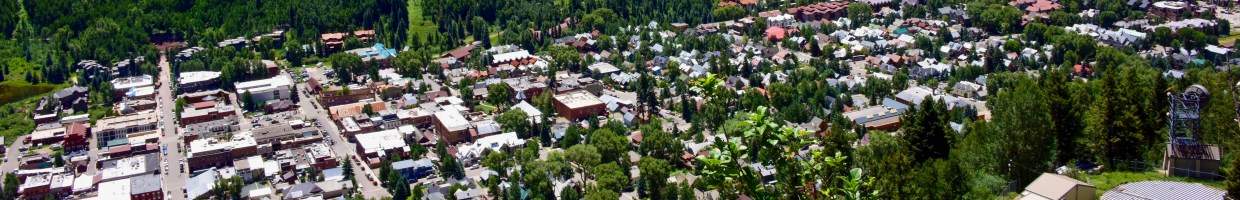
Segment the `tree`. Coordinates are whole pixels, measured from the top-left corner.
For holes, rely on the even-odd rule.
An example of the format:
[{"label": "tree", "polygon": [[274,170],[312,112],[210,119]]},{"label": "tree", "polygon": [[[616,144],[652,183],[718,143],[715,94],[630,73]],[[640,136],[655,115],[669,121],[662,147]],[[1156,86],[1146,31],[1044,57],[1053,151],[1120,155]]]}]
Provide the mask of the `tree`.
[{"label": "tree", "polygon": [[214,191],[214,196],[219,199],[240,199],[241,190],[245,185],[244,181],[238,176],[232,176],[232,177],[220,179],[215,182]]},{"label": "tree", "polygon": [[1166,113],[1165,95],[1159,93],[1160,80],[1158,73],[1149,67],[1142,59],[1111,49],[1103,49],[1096,57],[1098,67],[1103,75],[1100,80],[1089,82],[1098,87],[1090,110],[1086,115],[1086,125],[1085,134],[1092,142],[1088,144],[1089,150],[1108,166],[1121,169],[1134,163],[1121,161],[1140,161],[1150,148],[1157,148],[1157,144],[1165,137],[1161,129],[1165,124],[1160,117],[1147,117],[1151,113]]},{"label": "tree", "polygon": [[247,111],[252,111],[256,110],[256,107],[258,103],[257,101],[249,91],[245,91],[242,95],[243,108]]},{"label": "tree", "polygon": [[587,144],[579,144],[571,147],[566,150],[566,156],[569,161],[583,169],[590,169],[598,165],[603,162],[602,157],[594,146]]},{"label": "tree", "polygon": [[502,126],[505,131],[511,131],[516,133],[524,138],[530,137],[532,127],[528,116],[525,112],[520,109],[512,109],[506,112],[505,112],[496,118],[496,121]]},{"label": "tree", "polygon": [[638,166],[640,173],[640,187],[639,191],[643,196],[647,196],[653,199],[663,199],[668,195],[675,193],[674,188],[667,187],[667,179],[672,169],[671,165],[666,161],[661,159],[648,157],[644,157],[638,162]]},{"label": "tree", "polygon": [[595,131],[590,135],[588,144],[590,144],[597,148],[602,157],[602,160],[607,161],[622,161],[622,159],[627,158],[625,154],[628,150],[629,143],[626,137],[615,134],[611,129],[602,128]]},{"label": "tree", "polygon": [[649,124],[641,127],[643,138],[639,147],[639,149],[644,155],[666,160],[678,159],[683,150],[683,144],[673,135],[662,130],[660,126],[656,124]]},{"label": "tree", "polygon": [[1227,192],[1229,198],[1234,199],[1240,199],[1240,157],[1234,156],[1229,165],[1229,168],[1225,171],[1226,179],[1225,184]]},{"label": "tree", "polygon": [[361,68],[365,66],[360,56],[349,53],[337,53],[327,57],[327,62],[333,70],[341,84],[356,83],[355,77],[358,73],[363,74],[367,71]]},{"label": "tree", "polygon": [[1003,140],[999,141],[1002,145],[1002,151],[1006,160],[1005,175],[1023,185],[1031,181],[1044,171],[1051,168],[1050,162],[1055,154],[1051,146],[1045,145],[1046,141],[1054,141],[1055,133],[1051,132],[1054,121],[1051,118],[1048,104],[1045,100],[1046,94],[1033,81],[1026,78],[1018,79],[1014,88],[1001,88],[991,102],[992,112],[995,116],[993,121],[997,131],[1001,130]]},{"label": "tree", "polygon": [[597,186],[603,189],[615,192],[618,192],[622,191],[629,186],[629,176],[625,175],[626,170],[622,168],[617,164],[613,162],[609,162],[597,166],[593,168],[593,172]]},{"label": "tree", "polygon": [[362,112],[368,116],[372,116],[376,113],[371,105],[372,104],[365,104],[363,107]]},{"label": "tree", "polygon": [[440,158],[440,164],[439,169],[444,177],[450,177],[459,178],[464,177],[464,170],[463,165],[458,162],[454,156],[447,151],[446,146],[447,141],[439,141],[436,145],[436,153]]},{"label": "tree", "polygon": [[8,199],[15,199],[19,196],[17,194],[20,184],[15,174],[10,173],[4,173],[3,191],[0,191],[0,197]]},{"label": "tree", "polygon": [[738,6],[723,6],[714,9],[711,13],[714,18],[719,21],[724,21],[738,19],[746,15],[746,11]]},{"label": "tree", "polygon": [[846,9],[848,18],[851,20],[854,25],[862,25],[869,24],[870,17],[874,15],[874,10],[869,4],[860,2],[855,2],[848,4]]},{"label": "tree", "polygon": [[500,83],[492,84],[487,86],[488,92],[487,102],[493,105],[497,106],[501,106],[508,105],[510,101],[514,98],[513,95],[509,89],[510,88],[507,83]]},{"label": "tree", "polygon": [[935,100],[932,98],[925,98],[919,106],[909,108],[901,122],[908,125],[902,128],[902,137],[909,146],[911,152],[918,163],[929,159],[946,158],[951,147],[951,135],[949,135],[950,129],[947,118],[947,110],[943,102]]},{"label": "tree", "polygon": [[595,188],[587,191],[584,196],[584,200],[612,200],[619,199],[620,197],[619,193],[596,186]]}]

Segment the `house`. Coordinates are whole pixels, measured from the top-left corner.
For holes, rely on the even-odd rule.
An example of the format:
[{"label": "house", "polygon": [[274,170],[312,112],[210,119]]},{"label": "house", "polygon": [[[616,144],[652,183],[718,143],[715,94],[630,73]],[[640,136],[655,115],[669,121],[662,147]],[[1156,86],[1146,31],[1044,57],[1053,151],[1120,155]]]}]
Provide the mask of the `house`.
[{"label": "house", "polygon": [[397,172],[408,181],[414,182],[418,179],[432,175],[434,172],[434,163],[430,160],[425,158],[418,160],[407,160],[399,161],[391,163],[392,169]]},{"label": "house", "polygon": [[90,128],[87,123],[81,122],[74,122],[66,125],[65,134],[62,144],[63,147],[66,152],[71,152],[83,150],[87,150],[89,143],[89,136]]},{"label": "house", "polygon": [[78,86],[71,86],[73,87],[66,88],[57,92],[53,93],[52,97],[58,102],[62,110],[67,110],[65,111],[71,113],[74,111],[85,111],[87,108],[87,93],[88,89],[84,87]]},{"label": "house", "polygon": [[194,171],[214,167],[219,167],[233,164],[233,158],[244,158],[258,154],[258,145],[250,134],[235,134],[232,138],[225,140],[218,138],[209,138],[194,140],[190,142],[187,156],[187,164],[190,171]]},{"label": "house", "polygon": [[606,109],[605,104],[594,95],[584,91],[579,90],[553,96],[555,101],[554,106],[556,110],[561,116],[569,119],[570,120],[577,120],[600,115],[606,113]]},{"label": "house", "polygon": [[521,102],[511,107],[510,110],[515,109],[519,109],[527,115],[527,120],[533,124],[537,124],[541,123],[543,114],[540,110],[532,105],[525,101],[521,101]]},{"label": "house", "polygon": [[962,97],[971,98],[983,97],[987,96],[985,88],[978,84],[972,82],[966,81],[960,81],[952,87],[951,94]]},{"label": "house", "polygon": [[1219,174],[1221,165],[1220,161],[1222,157],[1219,147],[1209,144],[1180,144],[1173,143],[1168,144],[1164,157],[1162,169],[1167,171],[1168,175],[1210,179],[1221,178],[1216,174]]},{"label": "house", "polygon": [[620,71],[620,69],[613,65],[609,63],[605,62],[598,62],[587,67],[596,77],[601,77],[608,76],[615,73]]},{"label": "house", "polygon": [[349,85],[347,86],[330,86],[321,90],[319,97],[319,103],[327,107],[348,104],[368,99],[374,99],[375,97],[376,91],[370,87],[362,85]]},{"label": "house", "polygon": [[361,57],[363,62],[377,62],[384,66],[388,66],[390,58],[396,57],[397,53],[395,49],[385,47],[383,43],[375,43],[373,46],[349,50],[345,52],[356,55]]},{"label": "house", "polygon": [[1096,188],[1092,185],[1063,175],[1048,173],[1043,173],[1025,188],[1020,194],[1018,199],[1023,200],[1092,200],[1096,199]]}]

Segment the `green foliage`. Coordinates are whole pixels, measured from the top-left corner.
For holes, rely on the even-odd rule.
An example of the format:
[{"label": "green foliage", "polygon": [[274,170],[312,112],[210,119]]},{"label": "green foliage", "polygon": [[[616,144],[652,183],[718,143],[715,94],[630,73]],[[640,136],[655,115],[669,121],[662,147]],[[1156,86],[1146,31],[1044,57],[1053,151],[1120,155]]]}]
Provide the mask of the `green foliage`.
[{"label": "green foliage", "polygon": [[[336,53],[327,58],[327,62],[335,72],[337,80],[339,80],[341,84],[357,83],[362,80],[357,80],[355,77],[367,71],[363,68],[366,67],[361,58],[356,55],[348,53]],[[370,77],[373,79],[378,77]]]},{"label": "green foliage", "polygon": [[604,161],[623,161],[628,159],[626,155],[629,143],[627,138],[617,134],[609,129],[604,128],[596,130],[590,135],[588,144],[592,145],[597,148]]},{"label": "green foliage", "polygon": [[675,193],[674,188],[668,187],[667,182],[672,166],[666,161],[661,159],[648,157],[643,157],[638,163],[638,168],[640,172],[640,186],[639,191],[642,196],[651,196],[657,199]]},{"label": "green foliage", "polygon": [[488,92],[487,102],[497,106],[501,106],[502,107],[509,104],[514,97],[507,83],[501,82],[500,83],[492,84],[487,86]]},{"label": "green foliage", "polygon": [[737,6],[724,6],[715,8],[712,12],[712,16],[717,20],[724,21],[729,20],[733,20],[738,19],[745,16],[746,12],[744,9]]},{"label": "green foliage", "polygon": [[444,177],[452,177],[459,178],[464,177],[464,166],[458,161],[456,157],[448,152],[446,148],[445,141],[439,141],[436,145],[436,155],[440,156],[440,161],[439,165],[437,169],[441,172]]},{"label": "green foliage", "polygon": [[855,24],[862,25],[867,24],[873,15],[874,11],[873,7],[866,3],[858,2],[855,2],[848,4],[846,9],[847,13],[847,17]]},{"label": "green foliage", "polygon": [[993,122],[996,130],[1000,130],[1003,156],[1011,163],[1003,169],[1008,177],[1022,185],[1032,181],[1041,173],[1052,168],[1050,162],[1053,158],[1054,147],[1045,143],[1055,140],[1055,133],[1051,132],[1054,121],[1049,111],[1049,104],[1043,99],[1047,96],[1044,91],[1036,85],[1034,81],[1027,78],[1023,78],[1016,81],[1016,87],[1000,89],[990,102],[992,106],[992,112],[995,116]]},{"label": "green foliage", "polygon": [[648,124],[640,127],[643,137],[638,150],[646,156],[666,160],[670,160],[679,159],[679,157],[683,152],[683,144],[672,135],[662,130],[662,128],[657,124]]},{"label": "green foliage", "polygon": [[19,181],[15,174],[10,173],[6,173],[2,176],[4,176],[3,186],[3,190],[0,190],[0,198],[16,199],[18,197]]},{"label": "green foliage", "polygon": [[1229,198],[1236,199],[1240,198],[1240,156],[1232,156],[1233,158],[1227,166],[1230,166],[1224,172],[1226,176],[1225,185],[1227,193]]},{"label": "green foliage", "polygon": [[901,130],[902,138],[906,144],[910,144],[909,148],[916,162],[921,162],[930,159],[944,158],[948,155],[953,139],[949,133],[953,132],[948,125],[947,110],[945,103],[931,98],[925,98],[919,105],[908,109],[901,121],[902,125]]},{"label": "green foliage", "polygon": [[599,188],[615,192],[619,192],[627,188],[628,188],[630,180],[628,175],[626,175],[628,170],[620,167],[619,165],[613,162],[610,162],[593,167],[593,173],[595,178],[596,184]]},{"label": "green foliage", "polygon": [[506,112],[505,112],[496,118],[496,121],[502,126],[505,131],[510,131],[515,132],[524,137],[528,137],[531,132],[532,126],[530,122],[527,114],[523,111],[519,109],[512,109]]},{"label": "green foliage", "polygon": [[1106,165],[1121,169],[1128,167],[1131,162],[1116,162],[1119,161],[1140,161],[1148,150],[1157,147],[1165,133],[1160,131],[1165,124],[1160,117],[1147,117],[1149,113],[1163,113],[1166,109],[1165,97],[1157,89],[1162,84],[1158,74],[1141,60],[1118,52],[1114,50],[1106,49],[1099,54],[1097,63],[1104,75],[1101,80],[1093,81],[1099,88],[1092,106],[1086,117],[1086,135],[1094,143],[1089,143],[1089,149]]},{"label": "green foliage", "polygon": [[245,185],[244,181],[238,176],[231,176],[233,177],[218,179],[215,183],[214,189],[212,193],[213,196],[220,199],[241,199],[241,190]]}]

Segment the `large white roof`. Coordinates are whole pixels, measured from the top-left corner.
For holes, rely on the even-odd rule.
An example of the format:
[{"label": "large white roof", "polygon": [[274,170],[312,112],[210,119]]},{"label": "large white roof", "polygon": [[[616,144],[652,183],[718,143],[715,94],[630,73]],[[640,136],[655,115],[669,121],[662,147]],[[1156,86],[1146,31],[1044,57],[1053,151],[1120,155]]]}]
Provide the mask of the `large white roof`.
[{"label": "large white roof", "polygon": [[180,73],[178,80],[179,85],[180,84],[193,83],[205,81],[218,78],[221,73],[213,71],[194,71],[190,72],[184,72]]},{"label": "large white roof", "polygon": [[462,115],[458,112],[454,111],[439,111],[434,114],[435,118],[440,121],[447,130],[451,132],[459,131],[467,129],[469,125],[469,121]]},{"label": "large white roof", "polygon": [[524,50],[520,50],[518,51],[509,52],[505,53],[497,54],[492,57],[492,63],[495,64],[502,63],[514,60],[530,57],[532,55],[528,51]]},{"label": "large white roof", "polygon": [[403,137],[399,131],[395,129],[390,130],[386,130],[362,134],[361,134],[355,136],[360,146],[361,146],[365,153],[373,153],[377,152],[383,155],[382,150],[404,148],[408,145],[404,142]]}]

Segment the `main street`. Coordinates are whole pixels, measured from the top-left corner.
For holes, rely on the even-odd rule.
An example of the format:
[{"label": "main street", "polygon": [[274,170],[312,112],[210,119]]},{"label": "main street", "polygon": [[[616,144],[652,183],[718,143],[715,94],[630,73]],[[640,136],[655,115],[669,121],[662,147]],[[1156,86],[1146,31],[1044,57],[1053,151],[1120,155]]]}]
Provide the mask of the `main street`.
[{"label": "main street", "polygon": [[159,142],[161,146],[166,147],[166,154],[162,155],[161,172],[163,186],[163,190],[169,199],[178,200],[183,200],[187,198],[184,192],[185,187],[185,183],[188,179],[188,175],[181,166],[185,157],[184,156],[179,145],[181,140],[177,131],[177,125],[174,110],[175,104],[174,95],[170,88],[173,83],[171,75],[171,69],[168,61],[166,55],[161,53],[158,65],[160,68],[158,87],[158,97],[159,129],[161,136]]},{"label": "main street", "polygon": [[385,189],[378,185],[377,173],[358,161],[361,160],[354,155],[356,150],[354,144],[343,138],[335,124],[328,116],[330,115],[325,110],[314,102],[315,98],[309,95],[309,86],[300,82],[297,86],[297,94],[299,98],[299,104],[300,110],[303,116],[309,116],[320,125],[320,129],[324,131],[332,142],[332,149],[338,158],[346,160],[352,164],[353,173],[358,185],[358,192],[362,194],[366,199],[379,199],[392,196]]}]

